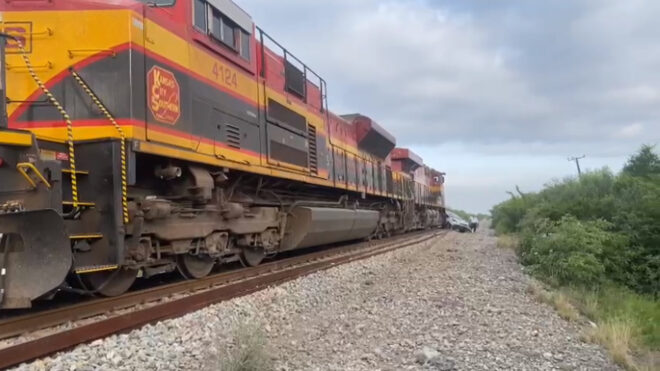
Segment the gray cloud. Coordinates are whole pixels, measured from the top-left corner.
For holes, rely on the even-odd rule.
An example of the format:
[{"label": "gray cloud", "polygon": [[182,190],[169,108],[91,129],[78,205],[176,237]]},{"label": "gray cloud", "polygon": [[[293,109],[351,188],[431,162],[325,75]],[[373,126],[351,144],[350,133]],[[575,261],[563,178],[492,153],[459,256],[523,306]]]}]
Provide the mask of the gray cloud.
[{"label": "gray cloud", "polygon": [[640,0],[502,1],[464,0],[344,0],[322,1],[296,0],[238,0],[254,17],[257,22],[328,81],[330,108],[337,113],[359,112],[373,117],[396,136],[400,146],[409,146],[424,155],[426,162],[449,173],[448,196],[450,205],[482,212],[506,197],[505,191],[518,183],[528,190],[538,189],[551,178],[560,178],[575,172],[565,156],[587,154],[586,166],[600,167],[609,164],[617,169],[641,143],[660,143],[660,25],[660,2]]},{"label": "gray cloud", "polygon": [[259,24],[264,24],[328,80],[332,108],[341,111],[357,111],[374,116],[406,144],[436,144],[452,141],[484,143],[495,142],[539,142],[550,143],[567,141],[636,143],[660,138],[660,75],[656,72],[660,61],[660,29],[657,25],[660,4],[646,1],[484,2],[381,1],[377,0],[317,2],[297,0],[282,1],[244,0]]}]

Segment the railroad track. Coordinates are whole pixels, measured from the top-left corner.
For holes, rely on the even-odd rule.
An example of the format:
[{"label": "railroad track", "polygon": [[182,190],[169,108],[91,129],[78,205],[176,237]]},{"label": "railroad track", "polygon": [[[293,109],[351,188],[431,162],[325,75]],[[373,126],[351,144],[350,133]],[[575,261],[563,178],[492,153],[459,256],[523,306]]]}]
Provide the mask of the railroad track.
[{"label": "railroad track", "polygon": [[[181,316],[218,302],[245,295],[315,272],[423,242],[446,233],[442,231],[424,231],[377,241],[363,242],[280,260],[254,267],[209,276],[199,280],[185,281],[129,293],[119,297],[98,299],[60,308],[22,316],[0,321],[0,339],[5,339],[53,327],[54,331],[34,339],[0,348],[0,369],[10,367],[85,343],[117,333],[126,331],[166,319]],[[70,328],[56,329],[56,327],[82,320],[86,323]]]}]

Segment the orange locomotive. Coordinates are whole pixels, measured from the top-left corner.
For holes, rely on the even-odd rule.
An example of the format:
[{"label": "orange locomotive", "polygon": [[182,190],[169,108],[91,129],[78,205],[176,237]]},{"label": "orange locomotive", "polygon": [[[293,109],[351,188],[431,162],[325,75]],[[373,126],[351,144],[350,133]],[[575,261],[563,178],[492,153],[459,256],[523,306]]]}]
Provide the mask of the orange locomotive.
[{"label": "orange locomotive", "polygon": [[258,265],[264,257],[282,251],[342,241],[384,236],[444,224],[443,174],[424,166],[420,158],[407,150],[395,150],[395,137],[364,115],[337,116],[328,110],[326,81],[253,24],[250,16],[230,0],[7,0],[2,3],[2,114],[0,125],[0,308],[29,307],[34,299],[49,297],[61,290],[116,296],[127,290],[138,276],[148,277],[178,269],[187,278],[207,276],[215,265],[239,260],[247,265]]}]

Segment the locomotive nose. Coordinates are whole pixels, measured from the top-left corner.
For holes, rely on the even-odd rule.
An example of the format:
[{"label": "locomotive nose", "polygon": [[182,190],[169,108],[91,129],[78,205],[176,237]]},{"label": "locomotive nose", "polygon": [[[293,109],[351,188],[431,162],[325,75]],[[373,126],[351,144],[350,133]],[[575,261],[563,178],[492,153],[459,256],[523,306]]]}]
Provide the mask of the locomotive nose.
[{"label": "locomotive nose", "polygon": [[64,281],[72,263],[72,257],[69,240],[65,232],[64,220],[54,209],[44,210],[13,212],[0,215],[0,308],[23,308],[30,307],[33,300],[47,294],[58,287]]}]

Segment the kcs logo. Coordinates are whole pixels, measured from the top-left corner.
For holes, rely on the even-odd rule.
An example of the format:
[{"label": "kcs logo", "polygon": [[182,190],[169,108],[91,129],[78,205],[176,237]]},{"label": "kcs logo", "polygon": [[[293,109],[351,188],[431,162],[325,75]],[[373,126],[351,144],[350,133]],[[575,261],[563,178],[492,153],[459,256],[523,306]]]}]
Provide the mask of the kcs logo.
[{"label": "kcs logo", "polygon": [[179,118],[181,113],[180,90],[179,84],[174,74],[170,71],[157,66],[153,66],[149,71],[147,77],[147,84],[148,106],[155,119],[163,123],[171,125],[175,125]]},{"label": "kcs logo", "polygon": [[32,22],[5,22],[2,31],[14,38],[6,38],[6,53],[20,53],[19,42],[22,45],[27,53],[32,53]]}]

